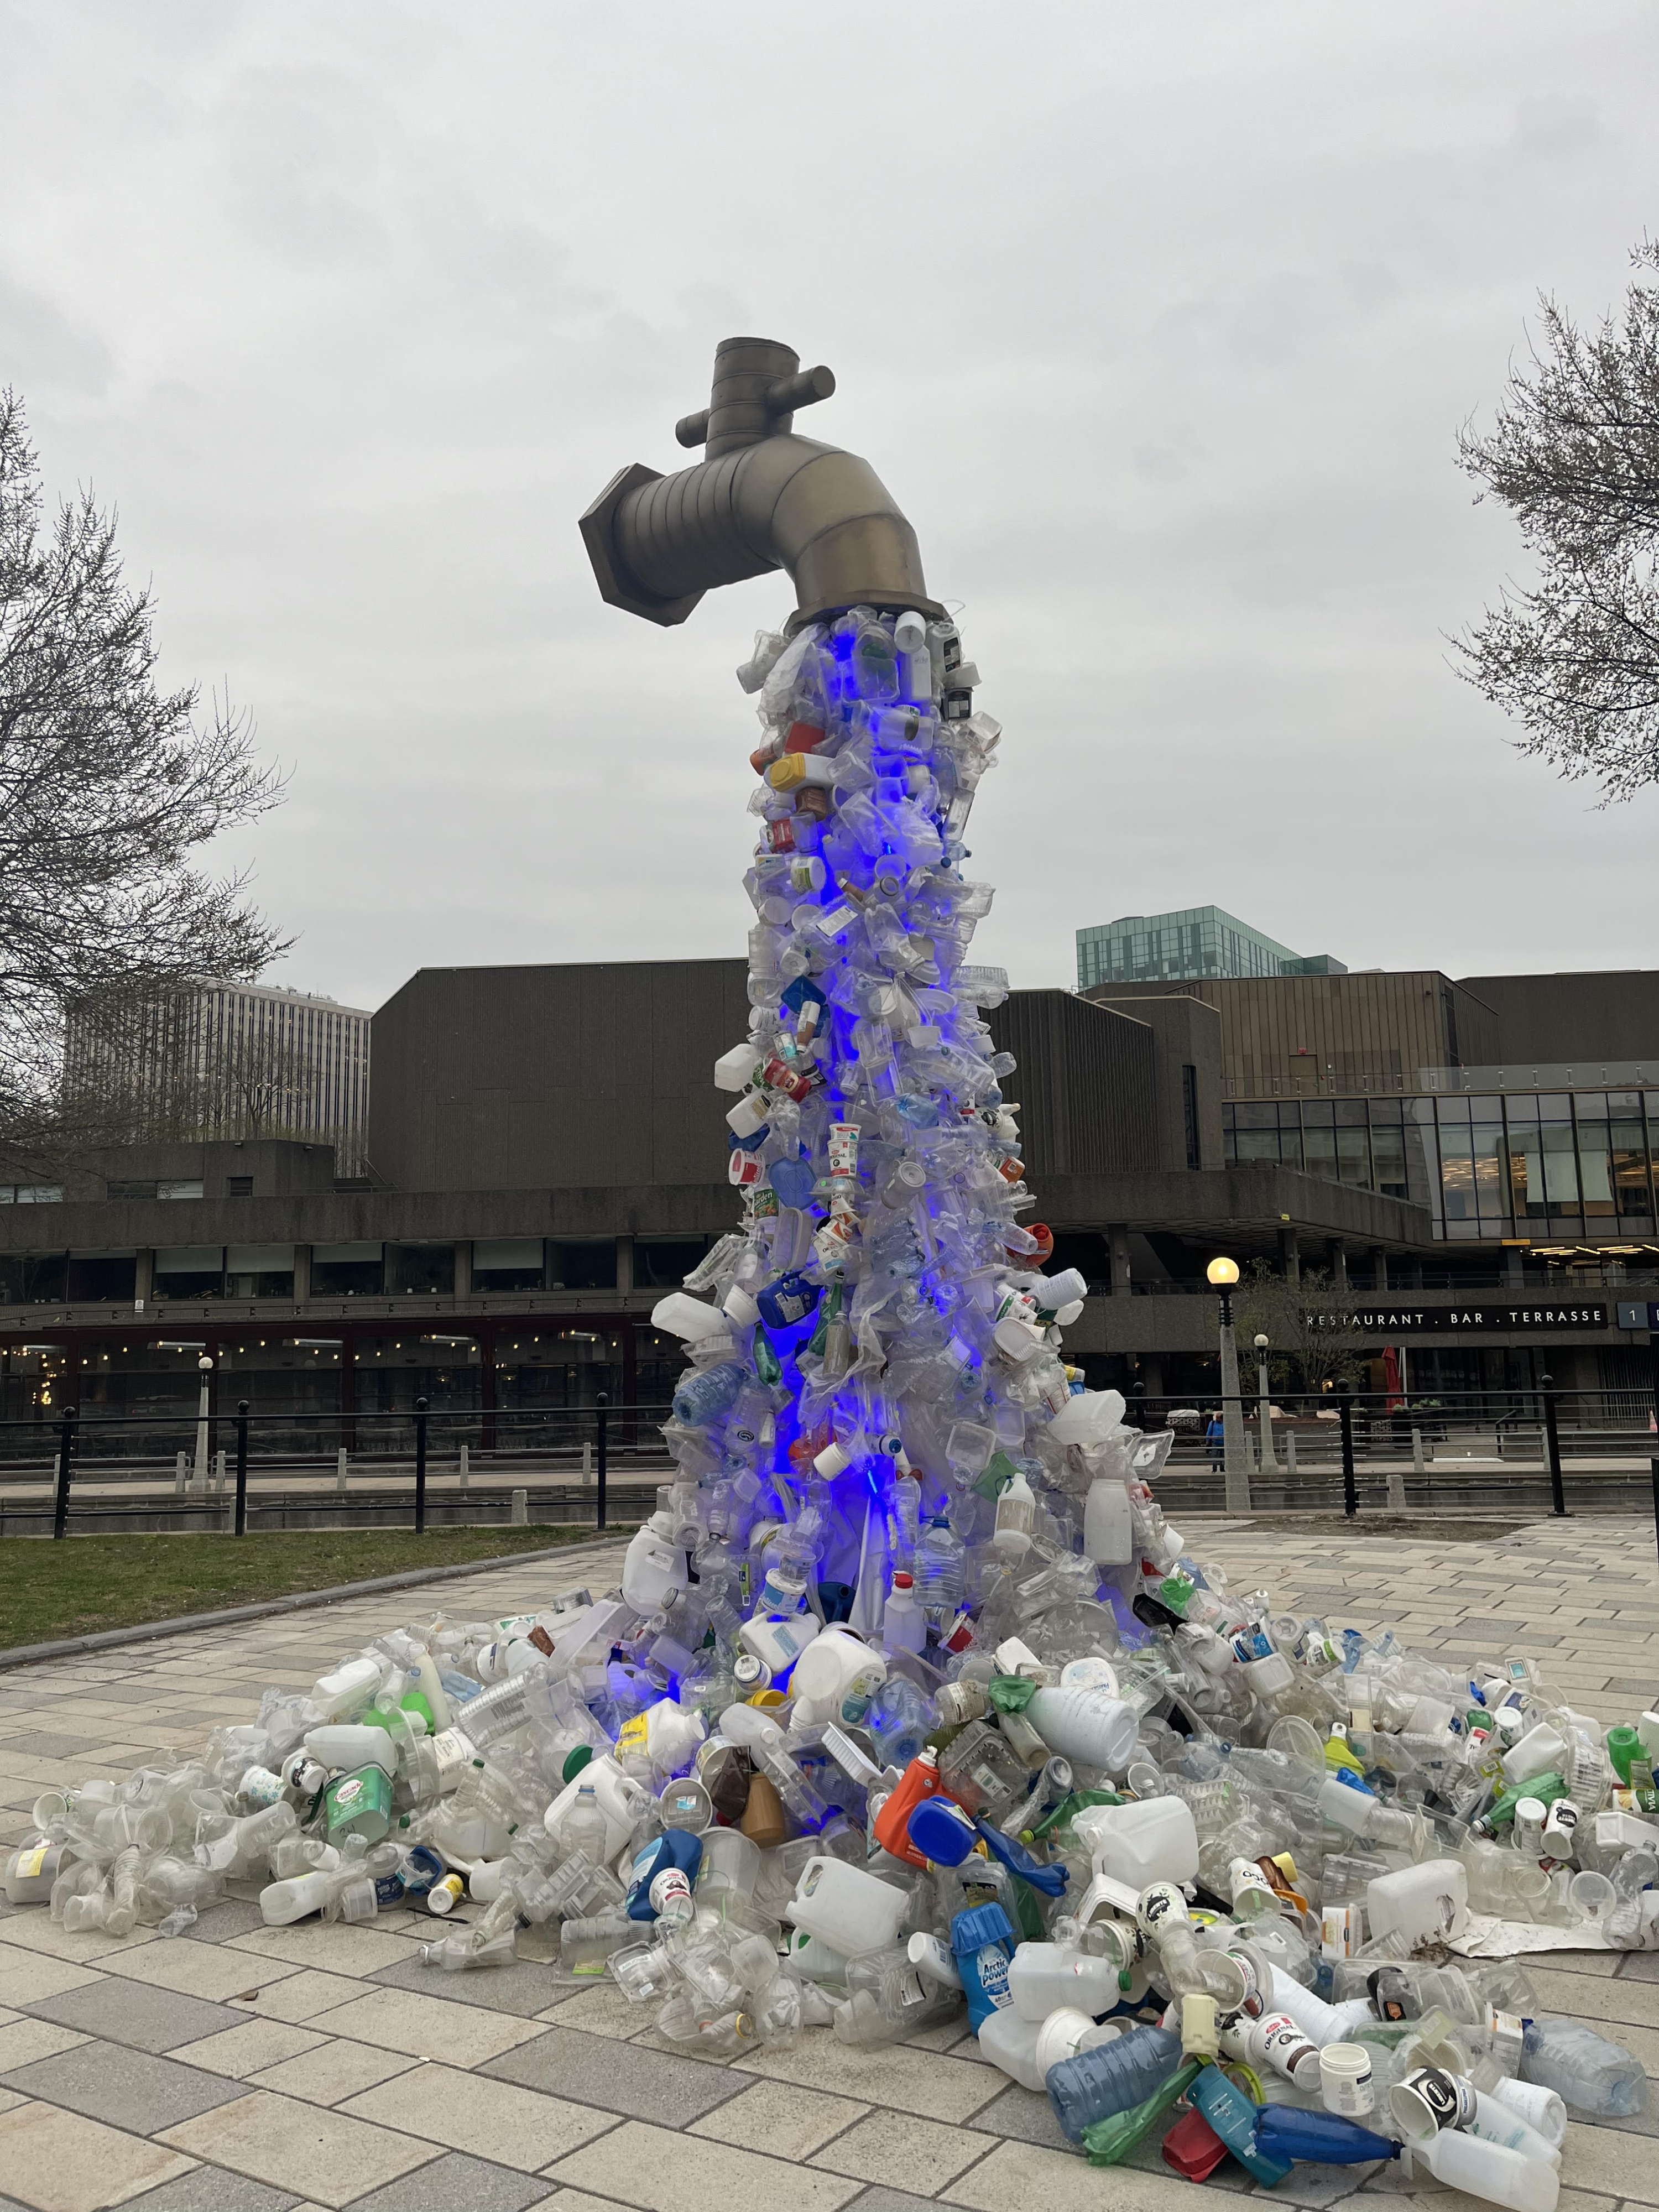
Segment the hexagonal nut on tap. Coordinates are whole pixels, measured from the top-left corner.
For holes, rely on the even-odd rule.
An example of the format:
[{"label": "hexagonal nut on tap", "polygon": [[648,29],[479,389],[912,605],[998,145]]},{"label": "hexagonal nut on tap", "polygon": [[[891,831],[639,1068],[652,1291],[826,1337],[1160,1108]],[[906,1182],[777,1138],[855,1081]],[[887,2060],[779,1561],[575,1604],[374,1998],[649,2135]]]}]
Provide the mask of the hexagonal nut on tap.
[{"label": "hexagonal nut on tap", "polygon": [[618,471],[580,519],[580,526],[602,599],[611,605],[666,627],[684,623],[705,593],[701,590],[665,600],[645,591],[622,565],[616,553],[615,520],[624,501],[636,489],[659,479],[661,473],[636,462]]}]

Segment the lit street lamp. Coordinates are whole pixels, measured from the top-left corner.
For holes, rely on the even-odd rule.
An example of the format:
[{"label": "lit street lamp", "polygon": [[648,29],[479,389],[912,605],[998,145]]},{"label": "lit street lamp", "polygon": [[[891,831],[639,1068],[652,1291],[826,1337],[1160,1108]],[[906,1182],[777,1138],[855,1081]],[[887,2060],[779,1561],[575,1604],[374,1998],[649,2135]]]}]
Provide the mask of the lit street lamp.
[{"label": "lit street lamp", "polygon": [[195,1485],[205,1494],[209,1484],[210,1390],[214,1363],[211,1358],[204,1354],[198,1359],[200,1382],[194,1471],[193,1476]]},{"label": "lit street lamp", "polygon": [[1225,1503],[1228,1511],[1249,1511],[1250,1499],[1235,1333],[1230,1292],[1238,1281],[1240,1271],[1235,1260],[1219,1256],[1210,1262],[1206,1274],[1219,1296],[1219,1351],[1222,1402]]},{"label": "lit street lamp", "polygon": [[1266,1334],[1258,1333],[1253,1340],[1257,1356],[1260,1433],[1259,1463],[1262,1472],[1278,1469],[1271,1425],[1272,1420],[1267,1356],[1270,1340]]}]

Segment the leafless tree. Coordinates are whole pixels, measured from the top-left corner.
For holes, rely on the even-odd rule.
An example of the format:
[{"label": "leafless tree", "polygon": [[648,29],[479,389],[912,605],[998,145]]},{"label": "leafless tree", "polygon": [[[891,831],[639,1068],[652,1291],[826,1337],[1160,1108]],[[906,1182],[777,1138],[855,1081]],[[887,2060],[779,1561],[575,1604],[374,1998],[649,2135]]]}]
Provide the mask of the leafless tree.
[{"label": "leafless tree", "polygon": [[280,1135],[299,1127],[298,1108],[314,1085],[318,1074],[317,1060],[301,1039],[264,1027],[230,1034],[219,1045],[213,1063],[212,1084],[217,1094],[214,1134],[255,1139]]},{"label": "leafless tree", "polygon": [[215,879],[191,864],[193,851],[223,830],[257,817],[281,799],[282,779],[254,761],[249,720],[216,702],[204,721],[197,688],[165,692],[156,685],[152,595],[126,586],[111,515],[84,489],[46,522],[38,467],[19,399],[0,391],[0,1144],[15,1154],[57,1152],[98,1138],[97,1124],[119,1119],[119,1103],[64,1084],[64,1016],[76,1005],[114,1008],[153,999],[194,978],[252,979],[287,944],[247,901],[242,878]]},{"label": "leafless tree", "polygon": [[1275,1387],[1315,1392],[1343,1379],[1353,1380],[1360,1368],[1353,1321],[1362,1300],[1347,1286],[1336,1285],[1326,1270],[1304,1268],[1299,1283],[1289,1282],[1262,1259],[1251,1262],[1232,1300],[1241,1365],[1248,1372],[1255,1364],[1254,1337],[1260,1333],[1269,1337],[1269,1381]]},{"label": "leafless tree", "polygon": [[1515,369],[1489,434],[1466,426],[1459,440],[1460,463],[1483,496],[1495,496],[1514,512],[1538,573],[1532,588],[1509,590],[1456,647],[1463,676],[1522,726],[1521,751],[1551,761],[1564,777],[1599,781],[1604,805],[1631,797],[1659,777],[1659,243],[1646,240],[1630,257],[1639,275],[1628,287],[1621,316],[1587,332],[1551,297],[1540,297],[1541,334],[1524,368]]}]

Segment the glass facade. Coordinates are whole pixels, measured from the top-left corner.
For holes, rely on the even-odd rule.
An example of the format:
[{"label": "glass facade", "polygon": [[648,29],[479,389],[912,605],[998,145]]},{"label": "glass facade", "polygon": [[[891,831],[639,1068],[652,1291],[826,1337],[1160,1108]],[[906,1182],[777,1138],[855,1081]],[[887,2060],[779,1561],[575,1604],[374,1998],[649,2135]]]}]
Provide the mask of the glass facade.
[{"label": "glass facade", "polygon": [[1078,988],[1083,990],[1102,983],[1268,976],[1289,974],[1346,973],[1345,967],[1328,955],[1299,956],[1215,906],[1128,917],[1076,932]]},{"label": "glass facade", "polygon": [[1438,1237],[1448,1241],[1650,1238],[1654,1234],[1655,1146],[1659,1145],[1659,1091],[1460,1093],[1451,1096],[1232,1102],[1223,1104],[1224,1154],[1229,1162],[1272,1161],[1428,1206]]}]

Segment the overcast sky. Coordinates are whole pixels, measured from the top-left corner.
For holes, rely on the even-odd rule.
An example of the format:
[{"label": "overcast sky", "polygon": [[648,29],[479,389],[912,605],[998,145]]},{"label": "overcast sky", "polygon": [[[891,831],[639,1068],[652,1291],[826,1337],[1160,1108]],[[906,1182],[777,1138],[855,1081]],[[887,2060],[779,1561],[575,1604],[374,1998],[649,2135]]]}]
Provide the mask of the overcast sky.
[{"label": "overcast sky", "polygon": [[1508,725],[1450,673],[1446,640],[1522,568],[1514,524],[1472,499],[1452,458],[1458,424],[1495,402],[1541,288],[1593,319],[1620,298],[1631,245],[1659,221],[1653,107],[1659,16],[1639,4],[1046,4],[631,5],[0,0],[0,378],[24,394],[49,487],[88,483],[118,510],[130,571],[155,583],[166,677],[226,684],[293,778],[286,806],[216,858],[253,866],[260,901],[299,940],[271,979],[374,1006],[419,966],[740,952],[754,716],[730,672],[792,600],[781,577],[711,594],[682,629],[660,630],[599,600],[574,520],[619,465],[679,466],[674,419],[704,404],[715,341],[738,332],[774,336],[836,371],[839,392],[797,427],[868,456],[918,529],[931,589],[955,604],[1005,739],[972,823],[970,872],[1000,886],[978,949],[1024,985],[1070,983],[1074,928],[1132,913],[1218,902],[1301,951],[1462,973],[1651,964],[1659,793],[1612,811],[1508,749]]}]

